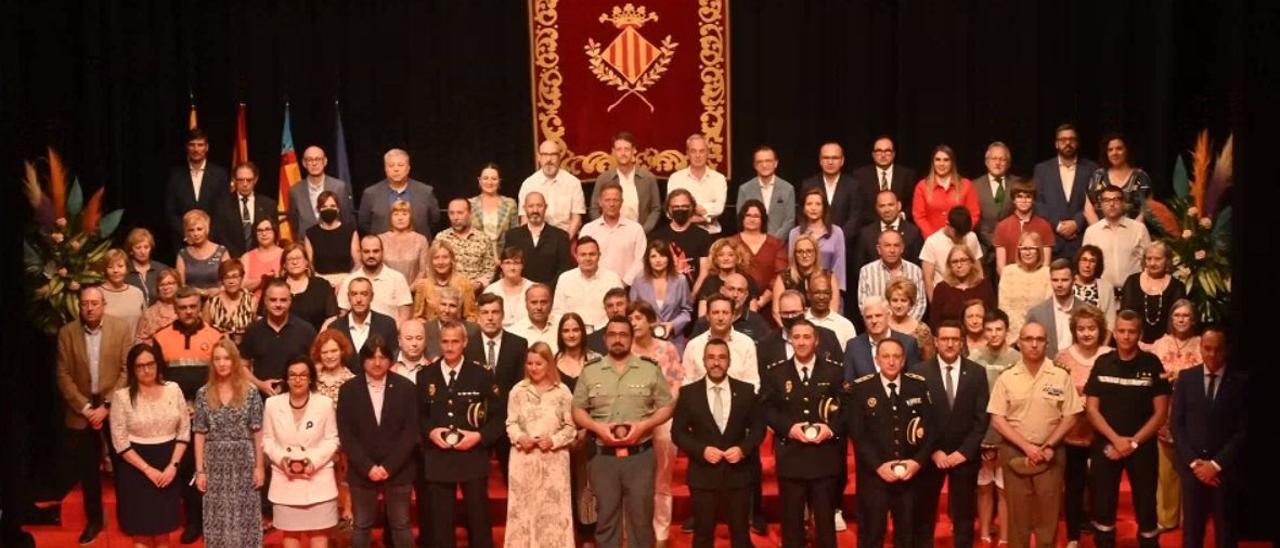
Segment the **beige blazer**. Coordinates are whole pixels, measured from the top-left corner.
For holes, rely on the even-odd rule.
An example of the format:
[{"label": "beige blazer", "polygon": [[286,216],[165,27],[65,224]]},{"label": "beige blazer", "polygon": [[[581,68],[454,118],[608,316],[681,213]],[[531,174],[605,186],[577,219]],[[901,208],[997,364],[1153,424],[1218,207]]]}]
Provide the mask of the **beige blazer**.
[{"label": "beige blazer", "polygon": [[[273,469],[267,498],[274,503],[295,506],[309,505],[332,500],[337,497],[333,458],[339,446],[336,418],[332,399],[318,393],[312,393],[300,424],[294,421],[288,393],[269,397],[264,404],[263,429],[264,452]],[[302,457],[310,460],[316,471],[309,479],[289,479],[280,465],[285,456],[295,459]]]},{"label": "beige blazer", "polygon": [[[93,395],[91,391],[91,377],[83,327],[80,321],[76,320],[62,327],[58,334],[58,350],[56,364],[57,385],[65,403],[65,426],[74,429],[83,429],[90,425],[82,412]],[[133,342],[133,336],[126,320],[104,315],[101,325],[102,335],[98,360],[99,395],[108,403],[114,391],[125,386],[127,382],[125,360]]]}]

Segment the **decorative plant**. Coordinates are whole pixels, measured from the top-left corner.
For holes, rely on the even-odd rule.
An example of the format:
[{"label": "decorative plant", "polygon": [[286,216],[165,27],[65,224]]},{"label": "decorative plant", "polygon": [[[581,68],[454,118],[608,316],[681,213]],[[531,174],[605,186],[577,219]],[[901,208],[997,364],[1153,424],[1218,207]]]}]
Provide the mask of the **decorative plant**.
[{"label": "decorative plant", "polygon": [[62,326],[78,317],[78,291],[82,285],[102,282],[103,276],[97,268],[111,245],[111,236],[119,225],[124,210],[118,209],[103,215],[100,211],[104,188],[98,189],[86,203],[77,177],[68,188],[66,171],[58,154],[50,147],[47,159],[48,171],[47,185],[41,185],[35,162],[25,162],[24,191],[34,212],[34,222],[28,229],[24,244],[25,279],[30,297],[28,304],[29,317],[46,333],[53,334]]},{"label": "decorative plant", "polygon": [[1231,272],[1230,252],[1232,210],[1223,201],[1224,193],[1232,184],[1232,160],[1233,138],[1229,137],[1215,160],[1212,156],[1208,132],[1203,130],[1197,138],[1195,149],[1191,151],[1192,173],[1189,177],[1181,155],[1176,161],[1173,176],[1174,198],[1165,203],[1149,198],[1145,207],[1147,223],[1153,234],[1165,242],[1173,253],[1174,276],[1185,284],[1189,298],[1195,305],[1202,321],[1220,321],[1226,317],[1230,298]]}]

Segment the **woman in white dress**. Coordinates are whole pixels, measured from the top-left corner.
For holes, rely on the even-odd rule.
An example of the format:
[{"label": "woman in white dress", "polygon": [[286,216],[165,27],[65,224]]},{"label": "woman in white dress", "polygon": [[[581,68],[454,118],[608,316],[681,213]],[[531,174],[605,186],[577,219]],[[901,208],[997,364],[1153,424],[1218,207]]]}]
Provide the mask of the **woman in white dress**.
[{"label": "woman in white dress", "polygon": [[513,387],[509,396],[506,425],[508,435],[512,442],[509,473],[508,507],[504,546],[512,548],[556,547],[569,548],[574,547],[569,445],[575,440],[576,430],[571,413],[572,394],[560,380],[549,345],[538,341],[528,350],[525,367],[525,378]]}]

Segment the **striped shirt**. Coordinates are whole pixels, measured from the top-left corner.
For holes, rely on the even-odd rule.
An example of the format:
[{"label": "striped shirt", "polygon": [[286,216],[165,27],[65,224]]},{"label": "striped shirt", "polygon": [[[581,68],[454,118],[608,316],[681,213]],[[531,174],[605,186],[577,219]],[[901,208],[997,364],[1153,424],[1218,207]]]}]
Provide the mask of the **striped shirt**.
[{"label": "striped shirt", "polygon": [[917,320],[922,320],[926,309],[926,296],[921,268],[907,261],[899,261],[899,270],[893,271],[886,267],[882,259],[878,259],[860,268],[858,284],[858,303],[860,310],[868,296],[878,296],[886,298],[885,289],[893,280],[899,277],[904,277],[912,282],[916,288],[916,300],[909,313],[911,317]]}]

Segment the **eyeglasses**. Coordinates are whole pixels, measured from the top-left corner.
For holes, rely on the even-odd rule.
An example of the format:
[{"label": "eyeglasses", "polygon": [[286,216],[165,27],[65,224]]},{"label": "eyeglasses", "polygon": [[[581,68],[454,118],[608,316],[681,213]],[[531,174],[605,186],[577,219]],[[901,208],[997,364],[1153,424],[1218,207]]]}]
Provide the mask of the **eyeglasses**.
[{"label": "eyeglasses", "polygon": [[236,177],[235,179],[234,177],[234,182],[252,182],[256,179],[252,178],[246,178]]}]

